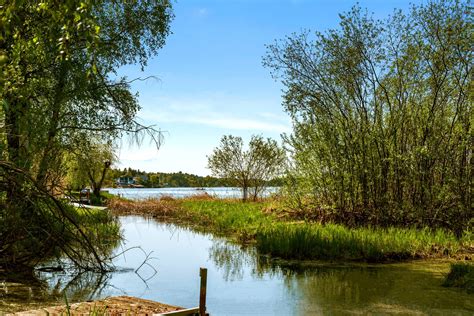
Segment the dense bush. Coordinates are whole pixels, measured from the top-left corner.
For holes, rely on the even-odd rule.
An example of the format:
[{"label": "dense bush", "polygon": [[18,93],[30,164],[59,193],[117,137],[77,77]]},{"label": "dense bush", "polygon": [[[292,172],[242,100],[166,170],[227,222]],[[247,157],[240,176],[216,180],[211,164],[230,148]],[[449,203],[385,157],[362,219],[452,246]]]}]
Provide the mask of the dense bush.
[{"label": "dense bush", "polygon": [[293,35],[268,47],[268,53],[264,62],[285,85],[284,106],[293,121],[293,133],[286,136],[286,143],[293,154],[294,167],[289,176],[288,190],[294,206],[320,212],[322,217],[329,216],[344,223],[383,225],[412,225],[450,228],[458,234],[473,223],[472,192],[473,166],[472,96],[469,91],[472,80],[472,29],[471,10],[467,1],[440,0],[413,7],[407,15],[398,10],[382,22],[357,7],[341,17],[340,28],[313,35],[309,32]]}]

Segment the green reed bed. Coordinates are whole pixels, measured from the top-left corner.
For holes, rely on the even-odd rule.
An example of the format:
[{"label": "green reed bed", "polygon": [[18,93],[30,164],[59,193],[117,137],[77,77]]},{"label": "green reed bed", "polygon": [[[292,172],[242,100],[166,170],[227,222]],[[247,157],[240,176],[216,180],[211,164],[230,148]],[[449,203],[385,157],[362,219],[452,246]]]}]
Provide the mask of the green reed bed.
[{"label": "green reed bed", "polygon": [[243,203],[237,200],[222,200],[204,196],[180,200],[168,198],[163,200],[127,201],[113,201],[108,206],[119,214],[140,214],[165,218],[200,230],[236,238],[241,243],[254,242],[261,253],[289,259],[359,260],[376,262],[422,258],[453,257],[472,246],[473,242],[472,234],[466,234],[460,241],[451,233],[438,230],[407,228],[349,228],[342,225],[292,221],[288,218],[280,218],[274,212],[266,212],[269,202],[253,202]]},{"label": "green reed bed", "polygon": [[257,246],[261,252],[284,258],[311,259],[340,259],[378,261],[393,259],[398,260],[414,258],[439,257],[456,253],[460,250],[460,243],[453,234],[441,231],[432,232],[428,229],[411,229],[391,228],[387,229],[377,228],[348,228],[341,225],[329,224],[322,225],[315,223],[277,223],[259,230],[256,236]]},{"label": "green reed bed", "polygon": [[401,260],[434,257],[445,257],[455,254],[461,250],[463,244],[468,244],[472,241],[471,236],[466,235],[464,239],[459,240],[451,233],[440,230],[433,231],[429,229],[401,228],[348,228],[342,225],[281,221],[271,214],[261,212],[266,203],[243,203],[235,201],[211,200],[207,201],[197,200],[183,200],[181,204],[180,219],[185,217],[186,221],[216,232],[226,234],[237,234],[238,238],[245,241],[254,240],[260,252],[274,256],[290,259],[360,260],[376,262],[390,260]]},{"label": "green reed bed", "polygon": [[106,210],[75,207],[70,211],[70,215],[80,227],[81,227],[88,237],[97,242],[106,243],[115,243],[121,238],[120,225],[117,218],[108,211]]},{"label": "green reed bed", "polygon": [[461,288],[466,289],[468,293],[474,293],[474,263],[463,262],[461,263],[455,263],[451,264],[451,269],[444,282],[442,286],[451,287],[457,287]]},{"label": "green reed bed", "polygon": [[263,207],[264,203],[243,203],[238,201],[228,200],[197,200],[189,199],[181,202],[181,209],[179,217],[191,223],[197,223],[198,226],[205,226],[214,231],[220,233],[234,233],[238,235],[239,239],[248,239],[253,237],[261,227],[270,226],[274,219],[273,216],[266,215],[261,211]]}]

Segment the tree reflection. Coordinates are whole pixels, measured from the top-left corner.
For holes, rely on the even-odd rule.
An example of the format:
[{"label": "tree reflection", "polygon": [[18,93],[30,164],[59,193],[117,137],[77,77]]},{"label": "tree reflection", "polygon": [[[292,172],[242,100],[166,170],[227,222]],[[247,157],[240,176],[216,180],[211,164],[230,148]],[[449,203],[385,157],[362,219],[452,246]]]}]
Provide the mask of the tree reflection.
[{"label": "tree reflection", "polygon": [[443,274],[435,272],[440,268],[435,263],[423,262],[396,264],[372,265],[360,263],[339,263],[308,261],[293,261],[281,260],[258,254],[254,247],[244,247],[221,240],[215,240],[209,251],[209,256],[215,265],[222,273],[225,280],[230,281],[241,280],[247,277],[282,280],[288,296],[294,302],[299,315],[311,315],[331,313],[386,314],[396,313],[403,314],[443,314],[450,310],[464,314],[466,310],[474,310],[474,305],[469,298],[468,294],[445,289],[441,285]]},{"label": "tree reflection", "polygon": [[65,295],[71,303],[72,302],[91,300],[100,296],[103,289],[107,287],[110,273],[104,273],[84,272],[75,274],[52,272],[41,272],[32,274],[0,274],[0,311],[11,312],[27,308],[30,309],[38,308],[57,303],[61,303],[65,302]]}]

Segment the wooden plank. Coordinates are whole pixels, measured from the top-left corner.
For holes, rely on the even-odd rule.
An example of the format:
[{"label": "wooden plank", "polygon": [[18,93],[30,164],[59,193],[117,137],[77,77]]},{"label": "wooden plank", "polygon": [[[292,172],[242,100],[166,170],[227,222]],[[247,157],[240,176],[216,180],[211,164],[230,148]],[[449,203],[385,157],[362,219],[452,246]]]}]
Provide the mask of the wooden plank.
[{"label": "wooden plank", "polygon": [[158,316],[164,315],[163,316],[167,315],[180,316],[184,316],[199,315],[199,307],[196,307],[192,308],[174,311],[164,313],[156,314],[152,314]]},{"label": "wooden plank", "polygon": [[205,268],[200,268],[200,275],[201,279],[200,286],[200,292],[199,311],[199,315],[201,316],[205,316],[206,314],[206,298],[207,278],[207,269]]}]

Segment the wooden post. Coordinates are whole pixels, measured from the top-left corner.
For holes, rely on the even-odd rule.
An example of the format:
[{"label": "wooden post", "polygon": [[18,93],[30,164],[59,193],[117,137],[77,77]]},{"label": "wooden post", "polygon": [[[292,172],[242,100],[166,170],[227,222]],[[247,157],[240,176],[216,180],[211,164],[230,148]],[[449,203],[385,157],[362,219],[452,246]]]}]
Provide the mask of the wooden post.
[{"label": "wooden post", "polygon": [[199,315],[201,316],[205,316],[206,314],[206,298],[207,278],[207,269],[205,268],[200,268],[200,292],[199,311]]}]

